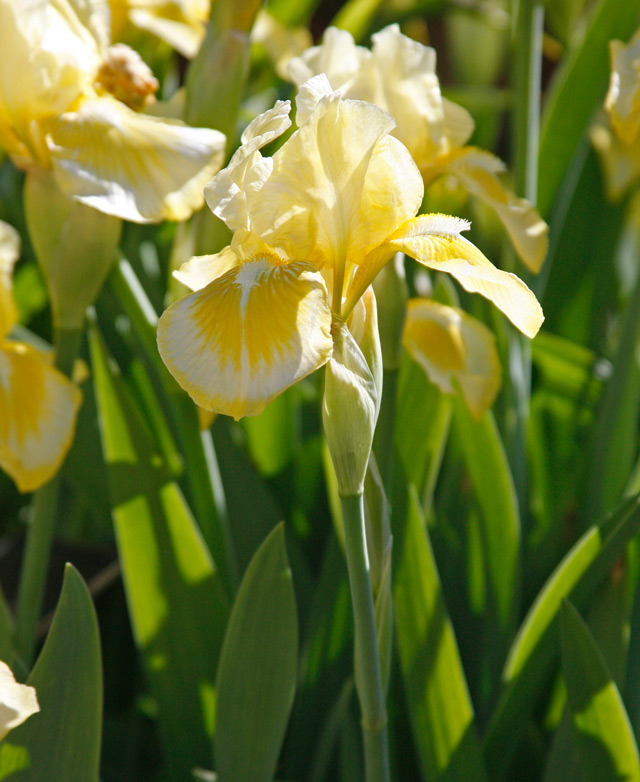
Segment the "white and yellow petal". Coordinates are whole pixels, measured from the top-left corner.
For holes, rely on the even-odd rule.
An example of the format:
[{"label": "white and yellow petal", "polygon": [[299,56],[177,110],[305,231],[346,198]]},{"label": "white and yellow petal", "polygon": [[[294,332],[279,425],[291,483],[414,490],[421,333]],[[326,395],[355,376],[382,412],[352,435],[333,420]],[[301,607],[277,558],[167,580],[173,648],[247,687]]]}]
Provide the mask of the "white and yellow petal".
[{"label": "white and yellow petal", "polygon": [[23,344],[6,341],[0,345],[0,467],[10,475],[22,492],[32,491],[47,482],[58,471],[72,442],[76,418],[82,396],[77,386],[48,364],[47,358]]},{"label": "white and yellow petal", "polygon": [[479,293],[489,299],[510,319],[513,324],[527,336],[532,337],[537,333],[544,319],[541,307],[534,294],[516,275],[497,269],[472,243],[460,236],[460,231],[465,230],[469,227],[466,221],[443,215],[420,215],[399,229],[388,241],[390,246],[407,254],[429,268],[451,274],[467,291]]},{"label": "white and yellow petal", "polygon": [[90,89],[99,64],[108,29],[108,6],[106,1],[77,2],[73,0],[4,0],[0,5],[0,50],[2,54],[0,65],[0,124],[16,128],[18,133],[27,131],[30,122],[64,112],[82,94]]},{"label": "white and yellow petal", "polygon": [[590,133],[591,142],[599,154],[604,176],[606,191],[611,200],[618,201],[633,183],[640,179],[640,143],[625,144],[609,125],[599,122],[592,126]]},{"label": "white and yellow petal", "polygon": [[277,101],[274,107],[255,118],[247,127],[241,137],[241,145],[232,157],[228,165],[221,171],[205,186],[204,193],[207,203],[214,214],[224,221],[229,228],[234,231],[250,229],[250,221],[246,203],[246,190],[258,190],[271,172],[271,158],[263,158],[259,151],[264,146],[279,137],[291,126],[290,113],[291,105],[289,101]]},{"label": "white and yellow petal", "polygon": [[343,100],[335,93],[321,99],[307,120],[273,157],[273,171],[259,192],[246,194],[253,230],[268,244],[285,257],[307,259],[319,269],[325,266],[338,270],[337,277],[352,264],[357,264],[398,225],[415,214],[422,200],[423,188],[421,177],[406,148],[388,134],[394,125],[392,118],[377,107],[360,101]]},{"label": "white and yellow petal", "polygon": [[128,0],[128,17],[131,24],[156,36],[167,43],[187,58],[193,58],[198,51],[203,40],[210,11],[210,0]]},{"label": "white and yellow petal", "polygon": [[456,393],[459,388],[471,412],[479,419],[492,404],[500,388],[501,372],[494,336],[488,328],[462,310],[424,299],[413,299],[409,301],[402,343],[411,355],[423,368],[430,380],[445,393]]},{"label": "white and yellow petal", "polygon": [[276,257],[263,256],[246,262],[230,270],[203,288],[181,299],[166,310],[158,323],[158,347],[164,362],[180,384],[200,407],[237,418],[260,413],[271,400],[285,389],[326,363],[332,355],[331,318],[323,277],[307,262],[279,263]]},{"label": "white and yellow petal", "polygon": [[0,221],[0,340],[4,339],[17,320],[17,311],[12,291],[12,274],[14,265],[19,256],[20,248],[20,238],[18,232],[7,223]]},{"label": "white and yellow petal", "polygon": [[6,736],[9,731],[21,724],[31,716],[40,711],[35,689],[30,686],[18,683],[8,665],[0,660],[0,741]]},{"label": "white and yellow petal", "polygon": [[629,145],[638,139],[640,132],[640,29],[627,45],[617,40],[610,41],[611,74],[609,88],[605,101],[605,107],[609,113],[614,129],[624,144]]},{"label": "white and yellow petal", "polygon": [[548,226],[531,203],[525,199],[518,197],[502,184],[498,176],[506,168],[501,160],[489,152],[473,147],[463,147],[452,151],[436,160],[438,172],[452,174],[468,192],[480,198],[493,208],[507,231],[519,256],[530,270],[537,274],[543,264],[548,248]]},{"label": "white and yellow petal", "polygon": [[287,65],[287,76],[295,84],[299,86],[318,74],[324,73],[331,84],[331,88],[344,94],[348,91],[352,80],[360,71],[365,62],[371,58],[371,54],[365,47],[357,46],[351,34],[347,31],[332,27],[328,27],[324,32],[322,44],[309,48],[298,56],[291,59]]},{"label": "white and yellow petal", "polygon": [[136,222],[155,222],[163,220],[184,220],[203,204],[203,186],[219,168],[224,154],[225,136],[217,131],[205,128],[192,128],[182,124],[137,113],[115,100],[107,96],[82,102],[77,111],[67,113],[51,121],[48,127],[55,176],[62,190],[82,202],[105,213]]},{"label": "white and yellow petal", "polygon": [[231,269],[239,265],[241,261],[238,256],[227,246],[219,253],[213,255],[195,256],[185,263],[181,265],[180,269],[173,272],[175,278],[193,291],[199,290]]}]

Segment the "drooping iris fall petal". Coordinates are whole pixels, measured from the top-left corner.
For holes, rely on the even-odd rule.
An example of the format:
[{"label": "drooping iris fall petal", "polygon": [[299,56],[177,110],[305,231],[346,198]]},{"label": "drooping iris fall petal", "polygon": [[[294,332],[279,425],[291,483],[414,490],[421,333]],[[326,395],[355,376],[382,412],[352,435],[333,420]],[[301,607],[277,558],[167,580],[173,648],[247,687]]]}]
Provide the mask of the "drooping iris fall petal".
[{"label": "drooping iris fall petal", "polygon": [[205,287],[183,298],[167,309],[160,319],[158,327],[158,345],[162,358],[172,373],[199,406],[238,418],[259,413],[277,394],[326,363],[332,354],[331,317],[324,280],[311,264],[301,261],[282,264],[273,256],[250,260],[218,277]]},{"label": "drooping iris fall petal", "polygon": [[446,393],[456,393],[459,387],[470,410],[476,418],[480,418],[493,402],[500,387],[501,371],[494,336],[487,327],[461,310],[426,299],[413,299],[408,302],[407,318],[403,334],[403,344],[415,360],[421,365],[432,382]]},{"label": "drooping iris fall petal", "polygon": [[6,341],[0,345],[0,467],[10,475],[22,492],[32,491],[47,482],[59,469],[72,440],[76,416],[82,397],[80,390],[60,372],[48,364],[46,357],[24,344]]},{"label": "drooping iris fall petal", "polygon": [[103,212],[137,222],[185,219],[205,201],[202,192],[205,184],[218,169],[224,155],[225,137],[216,130],[195,128],[134,112],[120,102],[106,96],[98,99],[84,101],[76,112],[66,113],[48,123],[52,160],[56,178],[62,190],[78,200]]}]

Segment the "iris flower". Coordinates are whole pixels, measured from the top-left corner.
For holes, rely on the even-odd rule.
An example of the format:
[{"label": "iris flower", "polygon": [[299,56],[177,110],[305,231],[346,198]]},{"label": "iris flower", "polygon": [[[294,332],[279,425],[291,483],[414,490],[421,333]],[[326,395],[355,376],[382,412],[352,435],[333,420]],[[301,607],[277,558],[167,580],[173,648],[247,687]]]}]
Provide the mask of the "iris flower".
[{"label": "iris flower", "polygon": [[0,223],[0,467],[12,477],[22,492],[32,491],[47,482],[58,470],[72,441],[76,416],[81,400],[81,393],[75,385],[51,365],[49,356],[21,342],[7,338],[17,319],[17,313],[11,290],[11,272],[19,251],[19,239],[14,229],[4,223]]},{"label": "iris flower", "polygon": [[516,197],[498,178],[505,168],[504,163],[491,153],[473,146],[465,146],[474,129],[473,119],[465,109],[442,97],[435,69],[436,55],[435,50],[401,34],[398,25],[393,24],[372,36],[372,50],[356,45],[350,33],[334,28],[327,28],[321,45],[313,47],[287,63],[289,78],[298,86],[316,74],[325,73],[332,87],[345,97],[367,101],[376,104],[393,116],[397,124],[393,134],[408,148],[419,168],[426,186],[443,175],[452,175],[470,193],[482,199],[496,211],[523,262],[534,272],[539,271],[546,255],[548,243],[548,227],[528,200]]},{"label": "iris flower", "polygon": [[127,23],[141,30],[148,32],[169,44],[173,48],[187,58],[193,58],[198,51],[203,40],[210,11],[210,0],[110,0],[112,19],[112,34],[114,39],[118,39]]},{"label": "iris flower", "polygon": [[10,730],[21,724],[29,717],[40,710],[35,691],[33,687],[17,683],[12,672],[5,662],[0,661],[0,741],[4,738]]},{"label": "iris flower", "polygon": [[160,119],[140,112],[151,102],[158,83],[136,53],[120,43],[110,48],[110,14],[107,0],[0,0],[0,50],[4,53],[0,65],[0,146],[6,149],[18,167],[28,170],[35,168],[51,172],[61,192],[104,213],[137,222],[185,219],[203,203],[202,188],[223,161],[225,141],[223,134],[210,129],[188,127],[179,122]]},{"label": "iris flower", "polygon": [[302,86],[297,97],[297,130],[272,157],[264,157],[259,150],[290,127],[289,102],[278,102],[274,108],[254,120],[242,135],[242,144],[225,169],[218,173],[204,190],[209,207],[233,232],[231,244],[216,255],[191,259],[176,276],[195,291],[170,306],[159,320],[158,345],[164,362],[199,406],[238,418],[258,414],[278,393],[330,361],[334,348],[333,333],[344,334],[343,326],[379,271],[400,250],[428,267],[451,274],[469,291],[480,293],[494,302],[520,330],[532,338],[544,318],[533,293],[516,276],[499,270],[460,233],[470,226],[465,220],[438,214],[416,216],[423,199],[423,179],[407,148],[391,134],[396,124],[392,116],[368,102],[343,98],[321,74]]},{"label": "iris flower", "polygon": [[632,184],[640,178],[640,30],[638,30],[628,44],[615,40],[610,42],[611,74],[609,88],[605,101],[607,120],[596,124],[591,133],[592,142],[600,154],[604,170],[607,189],[612,199],[619,199]]},{"label": "iris flower", "polygon": [[501,370],[494,336],[486,326],[457,307],[447,306],[432,300],[419,298],[409,300],[403,335],[403,345],[420,365],[431,381],[444,393],[453,394],[460,392],[473,416],[478,419],[490,408],[500,388]]}]

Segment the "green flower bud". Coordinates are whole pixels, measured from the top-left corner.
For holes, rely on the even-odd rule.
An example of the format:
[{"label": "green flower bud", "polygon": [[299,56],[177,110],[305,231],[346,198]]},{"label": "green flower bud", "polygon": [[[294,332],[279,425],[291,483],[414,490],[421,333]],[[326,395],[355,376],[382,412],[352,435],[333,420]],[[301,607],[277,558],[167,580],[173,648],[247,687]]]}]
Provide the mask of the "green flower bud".
[{"label": "green flower bud", "polygon": [[339,494],[344,497],[355,496],[362,493],[378,412],[378,395],[372,374],[362,352],[345,324],[337,320],[331,325],[334,344],[333,356],[326,366],[323,406],[323,421],[325,433],[337,477]]}]

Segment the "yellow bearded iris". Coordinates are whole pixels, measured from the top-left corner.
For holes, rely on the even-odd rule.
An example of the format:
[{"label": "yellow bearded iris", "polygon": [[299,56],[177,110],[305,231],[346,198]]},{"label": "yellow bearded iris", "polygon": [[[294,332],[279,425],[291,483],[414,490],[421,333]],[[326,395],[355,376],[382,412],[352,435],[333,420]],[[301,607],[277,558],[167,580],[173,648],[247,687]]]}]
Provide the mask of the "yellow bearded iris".
[{"label": "yellow bearded iris", "polygon": [[242,136],[242,146],[204,191],[211,210],[234,232],[232,243],[219,254],[192,259],[176,276],[195,291],[169,307],[159,321],[158,346],[170,371],[201,407],[236,417],[258,414],[274,396],[332,359],[334,347],[332,333],[340,330],[381,268],[399,250],[428,267],[451,273],[467,290],[478,292],[492,300],[527,336],[535,335],[543,319],[541,308],[530,290],[515,276],[496,269],[460,232],[469,227],[467,222],[443,215],[416,215],[423,199],[423,180],[405,145],[391,135],[395,121],[378,107],[362,101],[347,100],[332,90],[325,76],[317,76],[301,87],[297,102],[297,130],[270,159],[259,150],[290,127],[288,103],[282,102],[253,121]]},{"label": "yellow bearded iris", "polygon": [[618,40],[610,41],[611,74],[609,88],[605,101],[605,108],[607,112],[607,121],[597,123],[591,131],[591,140],[601,157],[608,193],[612,199],[619,199],[640,177],[640,29],[627,45]]},{"label": "yellow bearded iris", "polygon": [[6,149],[18,166],[27,170],[38,168],[51,172],[59,188],[70,197],[110,215],[138,222],[185,219],[202,204],[202,188],[223,161],[225,138],[218,131],[196,128],[139,113],[153,98],[157,83],[135,52],[121,45],[109,48],[109,9],[107,0],[53,0],[26,4],[21,0],[0,0],[0,49],[4,53],[0,65],[0,145]]},{"label": "yellow bearded iris", "polygon": [[32,491],[45,483],[57,472],[71,444],[76,416],[81,400],[81,394],[78,388],[62,374],[51,366],[47,356],[27,345],[7,338],[16,320],[16,311],[11,291],[11,269],[18,256],[19,241],[17,233],[5,223],[0,223],[0,467],[12,477],[22,492]]},{"label": "yellow bearded iris", "polygon": [[548,227],[528,201],[517,197],[501,183],[499,176],[505,169],[503,162],[489,152],[465,144],[473,132],[474,122],[466,110],[442,97],[439,82],[435,72],[436,58],[435,51],[401,34],[398,25],[391,25],[372,36],[372,51],[356,45],[350,33],[334,28],[326,29],[322,45],[313,47],[289,62],[287,67],[289,78],[299,85],[318,73],[325,73],[332,87],[346,97],[375,103],[393,116],[397,124],[392,133],[406,145],[418,165],[426,186],[442,175],[453,175],[469,193],[482,199],[496,211],[522,260],[534,272],[539,271],[546,255],[548,243]]}]

